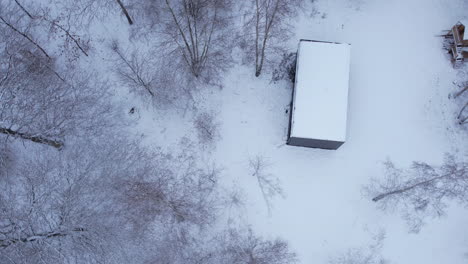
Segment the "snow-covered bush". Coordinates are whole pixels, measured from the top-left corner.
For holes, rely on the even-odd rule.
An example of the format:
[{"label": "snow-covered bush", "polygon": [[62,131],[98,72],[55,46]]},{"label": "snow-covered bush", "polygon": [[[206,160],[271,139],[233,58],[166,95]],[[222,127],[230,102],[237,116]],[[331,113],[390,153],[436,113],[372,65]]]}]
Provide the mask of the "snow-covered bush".
[{"label": "snow-covered bush", "polygon": [[216,115],[212,112],[202,112],[195,117],[193,121],[194,126],[196,129],[199,142],[203,145],[211,145],[215,143],[220,137],[219,129],[220,123],[216,119]]},{"label": "snow-covered bush", "polygon": [[296,69],[297,53],[295,52],[292,52],[288,53],[284,53],[281,61],[277,67],[273,70],[272,79],[274,81],[286,80],[291,81],[293,84],[295,80]]},{"label": "snow-covered bush", "polygon": [[284,197],[283,190],[281,184],[279,180],[275,175],[271,174],[269,170],[271,169],[272,163],[266,157],[259,155],[249,158],[249,169],[252,176],[256,178],[259,187],[267,207],[269,214],[273,206],[272,201],[277,196]]},{"label": "snow-covered bush", "polygon": [[296,254],[292,252],[287,241],[280,239],[269,240],[255,234],[249,227],[247,230],[241,230],[235,229],[229,230],[224,243],[226,246],[223,252],[228,258],[229,262],[223,262],[221,263],[238,264],[256,263],[263,264],[290,264],[297,263],[298,261]]},{"label": "snow-covered bush", "polygon": [[327,264],[383,264],[390,263],[383,257],[381,252],[383,247],[383,242],[385,238],[385,231],[381,231],[374,235],[371,242],[368,246],[353,248],[348,249],[348,250],[330,258]]}]

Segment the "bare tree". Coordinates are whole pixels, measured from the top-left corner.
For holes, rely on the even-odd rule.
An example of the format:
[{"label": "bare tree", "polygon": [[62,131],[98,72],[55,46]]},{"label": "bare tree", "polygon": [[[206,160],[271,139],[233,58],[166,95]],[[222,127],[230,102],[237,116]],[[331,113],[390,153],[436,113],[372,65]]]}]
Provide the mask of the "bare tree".
[{"label": "bare tree", "polygon": [[[80,51],[86,56],[88,56],[89,44],[89,40],[83,41],[83,37],[79,36],[71,31],[70,24],[66,25],[61,25],[61,20],[66,20],[66,17],[51,18],[49,14],[51,12],[47,9],[42,9],[35,11],[34,13],[19,2],[19,0],[15,0],[15,2],[20,8],[30,19],[39,21],[39,23],[44,23],[44,26],[49,28],[49,31],[55,35],[60,35],[64,36],[65,41],[63,42],[65,43],[64,47],[67,49],[70,44],[74,45],[74,47]],[[34,14],[36,12],[39,14]]]},{"label": "bare tree", "polygon": [[231,5],[230,0],[164,0],[159,8],[152,7],[153,12],[146,12],[146,19],[150,25],[147,29],[157,33],[161,40],[158,44],[162,54],[167,54],[172,58],[173,64],[172,68],[184,68],[191,76],[209,83],[231,64],[230,48],[232,44],[230,41],[233,31],[229,31],[230,25],[230,15]]},{"label": "bare tree", "polygon": [[10,136],[14,137],[18,137],[23,139],[25,140],[29,140],[33,142],[49,145],[58,149],[62,148],[64,144],[62,141],[57,140],[53,140],[40,136],[32,136],[26,133],[18,132],[11,129],[5,128],[0,127],[0,133]]},{"label": "bare tree", "polygon": [[249,159],[249,165],[250,171],[252,176],[256,178],[263,197],[265,202],[267,206],[268,212],[271,213],[272,205],[272,200],[277,196],[283,197],[284,196],[282,188],[278,178],[273,175],[267,171],[272,165],[268,160],[269,159],[259,155],[257,155]]},{"label": "bare tree", "polygon": [[[111,224],[119,225],[118,216],[115,211],[118,207],[112,203],[112,193],[108,186],[113,181],[107,181],[121,172],[115,170],[119,164],[109,163],[112,159],[102,154],[111,154],[108,147],[103,145],[96,149],[78,145],[73,148],[67,149],[62,152],[56,152],[40,148],[36,151],[33,147],[28,148],[32,157],[20,157],[15,168],[11,170],[7,180],[0,181],[0,262],[8,263],[9,259],[16,263],[35,262],[53,262],[60,263],[73,262],[79,259],[84,262],[96,262],[113,259],[118,253],[113,247],[123,232],[114,228]],[[88,158],[93,152],[93,159]]]},{"label": "bare tree", "polygon": [[[193,152],[184,148],[175,156],[162,153],[152,153],[151,155],[156,155],[154,159],[158,162],[157,166],[149,166],[154,170],[148,175],[138,175],[128,180],[124,179],[119,186],[125,200],[123,201],[126,206],[128,212],[135,216],[132,220],[135,224],[134,226],[141,228],[145,226],[141,221],[148,222],[156,221],[162,224],[170,225],[175,228],[182,228],[181,232],[187,232],[186,228],[193,226],[200,228],[211,225],[216,218],[219,194],[217,191],[218,178],[219,170],[214,167],[205,169],[198,166]],[[180,237],[184,242],[189,238]]]},{"label": "bare tree", "polygon": [[[0,44],[3,48],[0,52],[0,134],[49,145],[59,148],[63,147],[66,136],[86,135],[92,133],[99,133],[99,130],[107,124],[106,118],[112,115],[112,108],[109,103],[105,101],[109,94],[109,90],[105,83],[99,80],[96,75],[88,73],[73,64],[60,62],[46,51],[44,47],[38,44],[32,36],[38,32],[28,32],[33,29],[28,27],[27,32],[0,22]],[[21,11],[24,16],[29,13]]]},{"label": "bare tree", "polygon": [[190,85],[178,72],[171,69],[166,60],[162,58],[154,57],[152,51],[144,51],[135,49],[131,51],[122,48],[115,40],[111,45],[111,49],[116,56],[116,63],[113,70],[119,79],[121,83],[130,88],[130,92],[134,93],[147,101],[151,102],[156,108],[165,108],[169,107],[182,108],[187,107],[188,103],[193,101],[192,92]]},{"label": "bare tree", "polygon": [[449,98],[456,98],[462,95],[467,91],[468,91],[468,82],[464,82],[459,84],[457,82],[456,85],[459,89],[458,91],[450,95],[449,94]]},{"label": "bare tree", "polygon": [[176,248],[167,243],[162,247],[155,256],[149,258],[148,262],[153,263],[197,264],[203,263],[204,264],[292,264],[298,262],[296,255],[291,249],[287,241],[278,238],[274,239],[266,239],[255,234],[251,228],[241,227],[232,227],[216,233],[204,232],[190,243],[184,244],[178,244]]},{"label": "bare tree", "polygon": [[[158,152],[150,152],[144,155],[153,160],[150,164],[142,160],[141,165],[146,164],[145,174],[136,174],[132,177],[126,177],[115,183],[116,189],[121,195],[118,202],[123,205],[124,211],[128,221],[128,225],[132,227],[132,235],[136,237],[137,241],[142,241],[142,238],[147,239],[154,249],[146,255],[149,262],[164,263],[207,263],[194,261],[205,254],[202,252],[208,252],[207,246],[211,241],[215,233],[213,228],[220,224],[220,217],[225,209],[223,203],[224,198],[218,183],[219,171],[215,166],[200,167],[194,151],[190,143],[184,140],[176,152],[169,154]],[[219,253],[210,251],[213,255]]]},{"label": "bare tree", "polygon": [[403,170],[398,168],[390,161],[385,162],[386,175],[384,179],[373,179],[370,185],[365,187],[365,192],[372,197],[372,201],[379,203],[380,208],[384,210],[387,209],[400,208],[412,231],[417,233],[424,222],[424,218],[430,216],[435,217],[439,217],[445,214],[445,210],[447,206],[447,202],[452,200],[457,201],[463,204],[468,204],[468,163],[462,160],[458,160],[455,156],[446,154],[444,162],[441,166],[435,167],[423,162],[413,162],[412,166],[408,169]]},{"label": "bare tree", "polygon": [[457,118],[459,120],[459,124],[463,125],[464,124],[468,124],[468,114],[465,114],[465,110],[468,109],[468,101],[467,101],[460,110],[458,115]]},{"label": "bare tree", "polygon": [[150,64],[148,60],[148,56],[139,56],[139,52],[135,51],[131,53],[130,57],[127,58],[127,56],[120,48],[118,43],[114,41],[111,46],[112,51],[116,54],[118,58],[122,65],[116,68],[116,72],[119,76],[122,81],[133,88],[135,90],[142,88],[152,97],[154,97],[155,93],[152,86],[153,81],[153,73],[151,72],[152,64]]},{"label": "bare tree", "polygon": [[108,117],[112,116],[112,107],[104,101],[109,94],[105,84],[100,82],[95,76],[74,69],[60,74],[55,71],[55,65],[42,57],[24,50],[17,50],[9,45],[6,56],[4,62],[11,65],[0,87],[2,98],[0,102],[0,132],[6,135],[61,148],[64,144],[65,136],[88,135],[92,133],[99,133],[100,129],[110,124]]},{"label": "bare tree", "polygon": [[[107,122],[102,122],[110,111],[109,103],[104,103],[103,99],[108,95],[108,90],[105,85],[94,76],[83,71],[70,62],[61,61],[49,50],[57,50],[55,44],[49,44],[48,39],[53,38],[57,35],[65,35],[65,43],[74,42],[74,47],[87,55],[85,45],[69,29],[64,27],[58,20],[50,18],[46,10],[36,6],[27,6],[19,0],[12,2],[0,2],[0,44],[3,48],[0,52],[0,134],[60,148],[64,145],[65,136],[88,134],[92,131],[99,133],[99,129]],[[65,44],[61,45],[65,50],[72,49]],[[55,35],[43,38],[49,34]]]},{"label": "bare tree", "polygon": [[[231,263],[232,255],[224,255],[227,243],[214,246],[223,223],[226,206],[225,190],[219,186],[218,179],[220,171],[215,165],[202,164],[188,144],[177,151],[143,148],[140,140],[132,140],[117,123],[109,86],[96,75],[84,69],[79,59],[89,55],[90,46],[83,33],[85,21],[111,12],[115,9],[122,10],[131,24],[129,13],[134,7],[123,1],[57,1],[54,6],[46,6],[52,1],[0,0],[0,263],[147,263],[153,260],[157,263]],[[221,30],[228,11],[227,1],[205,1],[163,2],[166,22],[191,24],[198,54],[199,65],[192,69],[202,69],[198,77],[209,78],[219,65],[211,65],[227,54],[220,54],[220,42],[227,33]],[[159,70],[166,66],[165,61],[156,63],[161,66],[152,70],[152,60],[145,60],[148,53],[130,53],[115,46],[114,52],[119,61],[116,70],[122,82],[152,98],[179,97],[182,90],[164,88],[166,79],[178,79],[167,72]],[[252,248],[256,260],[273,259],[285,260],[290,254],[286,243],[266,241],[255,237],[263,251]],[[184,46],[178,46],[171,51],[182,56],[179,65],[188,66],[183,59]],[[199,123],[209,127],[215,120],[205,118]],[[180,30],[189,30],[184,25],[174,36],[181,41]],[[62,52],[79,55],[75,56],[62,56]],[[179,18],[174,19],[169,9]],[[179,85],[190,90],[190,85]]]},{"label": "bare tree", "polygon": [[[2,23],[16,34],[24,38],[34,45],[48,58],[63,56],[72,61],[77,60],[81,54],[87,56],[90,48],[90,41],[88,36],[83,32],[77,33],[79,27],[70,21],[70,14],[63,12],[56,16],[52,16],[51,8],[37,3],[25,3],[21,0],[16,0],[7,4],[1,3],[3,12],[0,12],[0,24]],[[50,50],[53,50],[55,54],[51,53]]]},{"label": "bare tree", "polygon": [[32,262],[140,263],[215,263],[284,263],[294,263],[295,257],[286,242],[279,239],[272,241],[255,236],[251,230],[247,233],[239,229],[230,229],[229,233],[217,233],[224,207],[224,198],[218,183],[219,170],[214,167],[201,167],[192,148],[184,141],[185,147],[174,153],[166,153],[158,149],[149,150],[141,147],[139,141],[127,141],[127,135],[104,134],[97,140],[73,141],[74,145],[59,152],[38,145],[25,143],[29,156],[20,156],[9,170],[9,176],[0,178],[0,262],[12,261],[21,263]]},{"label": "bare tree", "polygon": [[[51,55],[45,49],[42,44],[39,43],[38,37],[33,36],[32,28],[35,26],[31,20],[27,20],[31,14],[21,11],[25,9],[20,5],[15,5],[11,3],[13,2],[6,3],[2,1],[0,4],[0,29],[3,28],[2,32],[2,36],[7,39],[11,39],[13,36],[17,36],[21,38],[26,42],[30,43],[37,50],[43,54],[46,58],[51,59]],[[9,37],[8,35],[14,35]]]},{"label": "bare tree", "polygon": [[218,221],[220,194],[218,190],[218,170],[214,168],[201,168],[193,154],[186,149],[174,155],[164,153],[157,149],[151,151],[141,147],[139,141],[128,141],[121,135],[107,134],[95,142],[82,141],[59,152],[35,145],[26,144],[31,157],[20,157],[17,163],[6,178],[0,178],[0,262],[7,262],[9,258],[16,261],[41,262],[65,262],[74,260],[80,262],[96,262],[129,263],[123,257],[138,256],[139,252],[132,249],[143,242],[155,248],[181,248],[171,253],[175,259],[183,259],[185,250],[198,248],[197,240],[204,239],[204,235]]},{"label": "bare tree", "polygon": [[385,232],[381,231],[374,235],[372,239],[372,243],[365,247],[354,248],[350,249],[345,252],[338,255],[330,258],[328,262],[330,264],[384,264],[389,262],[383,258],[381,251],[383,247],[383,242],[385,238]]},{"label": "bare tree", "polygon": [[277,52],[283,50],[284,44],[288,39],[291,32],[290,27],[288,24],[288,19],[295,15],[297,11],[301,6],[303,2],[302,0],[251,0],[247,6],[245,14],[246,20],[245,29],[246,27],[246,42],[247,56],[255,58],[255,76],[259,77],[265,65],[268,61],[273,52]]},{"label": "bare tree", "polygon": [[130,16],[128,12],[126,7],[125,6],[122,2],[121,0],[116,0],[117,3],[122,11],[122,12],[125,16],[129,24],[132,25],[133,23],[133,21]]},{"label": "bare tree", "polygon": [[219,263],[246,264],[288,264],[297,263],[297,259],[296,254],[291,251],[288,243],[282,239],[268,240],[254,234],[252,230],[249,227],[247,230],[239,229],[235,229],[229,230],[228,234],[225,238],[225,244],[227,245],[222,253],[226,254],[225,261]]},{"label": "bare tree", "polygon": [[136,2],[135,0],[130,1],[116,0],[53,0],[53,6],[58,7],[70,16],[71,20],[78,24],[83,26],[88,27],[90,23],[96,20],[104,19],[111,14],[123,14],[129,25],[133,25],[134,21],[131,14],[131,8],[129,8],[130,4]]}]

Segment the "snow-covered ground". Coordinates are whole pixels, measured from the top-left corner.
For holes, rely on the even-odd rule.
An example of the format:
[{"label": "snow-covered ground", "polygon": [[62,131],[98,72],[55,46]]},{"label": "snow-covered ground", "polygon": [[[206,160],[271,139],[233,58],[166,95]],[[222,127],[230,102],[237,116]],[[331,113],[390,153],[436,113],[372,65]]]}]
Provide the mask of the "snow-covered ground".
[{"label": "snow-covered ground", "polygon": [[[285,82],[272,83],[267,73],[255,79],[253,67],[237,65],[225,77],[223,90],[213,91],[205,103],[219,113],[221,139],[209,156],[223,167],[223,180],[227,183],[234,182],[243,188],[247,204],[242,217],[267,237],[281,236],[289,241],[303,263],[326,263],[329,257],[353,247],[366,246],[373,234],[383,228],[386,232],[382,255],[393,263],[405,264],[424,263],[467,263],[468,233],[462,228],[468,222],[468,212],[456,206],[451,207],[447,217],[429,221],[419,234],[410,234],[405,223],[398,214],[386,214],[378,210],[372,202],[361,194],[361,189],[372,176],[383,175],[382,161],[390,157],[398,166],[407,167],[414,159],[436,164],[441,163],[444,152],[467,153],[467,134],[455,124],[455,107],[447,95],[455,89],[452,83],[456,78],[456,73],[442,49],[441,38],[435,37],[441,30],[450,28],[459,19],[468,15],[468,2],[460,0],[335,0],[331,1],[319,0],[295,21],[297,32],[295,39],[291,40],[291,50],[296,49],[299,38],[352,43],[348,119],[348,140],[338,151],[332,151],[285,146],[289,115],[285,112],[291,100],[291,86]],[[273,211],[268,212],[257,183],[249,170],[249,159],[258,155],[266,157],[271,165],[266,169],[281,180],[286,198],[275,198]],[[177,122],[171,117],[155,117],[155,111],[142,109],[139,129],[154,145],[185,135],[180,128],[187,120]]]}]

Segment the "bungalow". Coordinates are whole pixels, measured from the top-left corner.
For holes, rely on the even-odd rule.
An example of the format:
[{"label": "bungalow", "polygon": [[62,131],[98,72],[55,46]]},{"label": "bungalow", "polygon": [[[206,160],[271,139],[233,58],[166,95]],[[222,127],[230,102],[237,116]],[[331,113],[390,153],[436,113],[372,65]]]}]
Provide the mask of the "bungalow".
[{"label": "bungalow", "polygon": [[350,59],[350,44],[307,40],[300,40],[297,55],[296,73],[292,104],[290,114],[290,121],[287,145],[328,149],[337,149],[346,141],[347,124],[348,90]]}]

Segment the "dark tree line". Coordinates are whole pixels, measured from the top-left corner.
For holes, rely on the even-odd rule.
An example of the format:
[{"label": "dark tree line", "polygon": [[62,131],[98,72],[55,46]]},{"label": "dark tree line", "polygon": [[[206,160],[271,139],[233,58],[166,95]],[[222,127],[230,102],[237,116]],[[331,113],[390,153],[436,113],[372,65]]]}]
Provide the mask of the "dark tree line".
[{"label": "dark tree line", "polygon": [[[176,146],[177,150],[164,150],[146,147],[129,132],[125,126],[127,120],[115,104],[110,84],[91,69],[86,69],[86,59],[93,57],[93,37],[88,30],[90,25],[106,17],[121,13],[133,28],[156,21],[153,27],[162,40],[158,45],[172,46],[164,56],[179,59],[167,60],[185,69],[195,78],[210,82],[209,77],[219,72],[221,62],[229,60],[220,42],[227,42],[232,2],[218,0],[194,1],[95,1],[91,0],[61,1],[42,2],[15,0],[8,1],[0,0],[0,263],[263,263],[295,263],[296,257],[285,240],[260,237],[242,222],[234,226],[226,213],[232,202],[219,182],[220,171],[215,165],[206,167],[189,147]],[[138,51],[128,52],[116,43],[111,46],[116,58],[118,79],[136,92],[169,101],[184,90],[176,85],[163,85],[176,78],[166,72],[152,72],[149,64],[162,66]],[[212,142],[218,137],[215,117],[209,114],[201,114],[193,120],[201,142]],[[161,8],[153,14],[150,8],[143,13],[142,8],[150,6]]]},{"label": "dark tree line", "polygon": [[[92,131],[99,131],[100,124],[104,124],[103,120],[110,112],[110,106],[103,100],[108,93],[105,83],[100,81],[92,74],[75,67],[72,62],[65,60],[46,50],[55,48],[45,46],[46,39],[43,39],[44,27],[37,25],[35,19],[30,19],[28,14],[33,11],[23,12],[23,5],[11,4],[7,6],[3,6],[0,15],[0,34],[4,37],[0,39],[1,52],[0,63],[0,90],[2,98],[0,102],[0,132],[5,135],[50,145],[59,148],[65,144],[65,137],[74,134],[88,134]],[[19,14],[19,18],[13,19],[13,14]]]},{"label": "dark tree line", "polygon": [[74,263],[145,263],[150,262],[163,263],[294,263],[296,258],[285,241],[279,239],[269,240],[255,235],[253,231],[242,227],[230,227],[216,231],[218,226],[224,222],[224,210],[229,202],[219,187],[218,179],[220,171],[215,167],[201,167],[197,161],[196,154],[182,147],[178,152],[166,153],[158,149],[151,150],[141,147],[139,141],[129,141],[122,136],[109,134],[94,143],[80,142],[59,152],[47,147],[29,147],[32,155],[12,159],[2,155],[1,169],[6,173],[0,178],[0,262],[28,263],[35,262]]},{"label": "dark tree line", "polygon": [[[234,47],[240,44],[243,48],[245,55],[255,66],[255,75],[259,76],[266,64],[270,65],[272,61],[280,59],[275,53],[283,54],[286,41],[290,38],[292,31],[289,21],[303,5],[303,0],[286,1],[282,0],[254,0],[241,3],[229,0],[162,0],[156,1],[136,0],[131,3],[132,10],[139,20],[132,29],[135,36],[139,36],[147,40],[157,48],[155,54],[171,57],[171,68],[184,68],[188,76],[192,77],[205,83],[215,83],[222,73],[231,66],[233,59],[231,54]],[[242,22],[238,19],[243,16]]]}]

